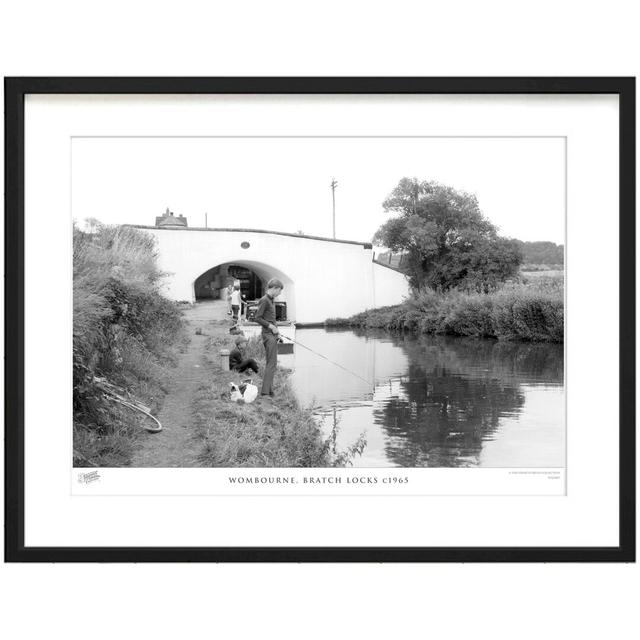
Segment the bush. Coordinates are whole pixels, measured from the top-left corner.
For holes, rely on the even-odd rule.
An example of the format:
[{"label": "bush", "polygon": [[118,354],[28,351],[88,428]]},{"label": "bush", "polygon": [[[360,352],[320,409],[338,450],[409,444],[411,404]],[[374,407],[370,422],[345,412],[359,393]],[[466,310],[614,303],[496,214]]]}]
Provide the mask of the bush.
[{"label": "bush", "polygon": [[496,296],[493,305],[493,318],[495,335],[500,338],[533,341],[563,342],[564,334],[564,300],[556,295],[542,292],[523,290],[516,292],[505,292]]},{"label": "bush", "polygon": [[154,241],[151,235],[130,227],[104,227],[88,234],[74,227],[73,245],[73,396],[74,418],[74,465],[115,466],[128,463],[139,428],[138,415],[106,399],[95,378],[103,378],[129,392],[157,412],[162,401],[168,368],[174,363],[176,342],[182,330],[181,312],[176,304],[161,296],[159,290],[162,274],[157,268]]},{"label": "bush", "polygon": [[442,324],[443,332],[448,334],[465,336],[486,337],[495,337],[494,320],[492,315],[493,307],[492,296],[484,295],[470,295],[456,301],[450,308]]}]

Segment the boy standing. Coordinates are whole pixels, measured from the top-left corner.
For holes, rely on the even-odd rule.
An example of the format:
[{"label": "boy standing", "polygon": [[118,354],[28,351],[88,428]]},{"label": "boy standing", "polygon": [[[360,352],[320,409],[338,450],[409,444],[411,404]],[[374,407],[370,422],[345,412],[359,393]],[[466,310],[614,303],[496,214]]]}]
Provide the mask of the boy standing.
[{"label": "boy standing", "polygon": [[243,335],[238,335],[235,341],[236,348],[232,350],[229,356],[229,369],[242,373],[248,369],[251,369],[254,373],[258,374],[258,365],[254,358],[244,358],[244,349],[247,343],[247,338]]},{"label": "boy standing", "polygon": [[271,278],[267,284],[267,294],[261,298],[255,316],[255,321],[259,323],[262,327],[262,339],[266,355],[266,363],[261,392],[261,398],[269,398],[273,397],[273,379],[277,365],[277,344],[279,336],[279,332],[276,323],[275,307],[274,300],[282,291],[284,287],[281,281],[276,278]]}]

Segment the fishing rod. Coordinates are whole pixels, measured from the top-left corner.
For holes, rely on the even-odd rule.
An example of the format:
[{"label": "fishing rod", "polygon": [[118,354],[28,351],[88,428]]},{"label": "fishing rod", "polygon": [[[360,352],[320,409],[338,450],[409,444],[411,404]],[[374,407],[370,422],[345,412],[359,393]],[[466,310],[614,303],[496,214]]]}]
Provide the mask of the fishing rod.
[{"label": "fishing rod", "polygon": [[373,383],[358,374],[350,370],[336,362],[319,353],[305,345],[293,339],[288,337],[281,334],[279,338],[288,340],[324,359],[347,372],[356,377],[360,379],[369,385]]}]

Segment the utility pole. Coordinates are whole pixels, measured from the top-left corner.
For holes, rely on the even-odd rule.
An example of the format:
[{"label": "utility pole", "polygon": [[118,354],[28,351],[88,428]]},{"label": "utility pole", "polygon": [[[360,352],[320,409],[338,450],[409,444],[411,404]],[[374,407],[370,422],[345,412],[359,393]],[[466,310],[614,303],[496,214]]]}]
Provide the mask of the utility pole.
[{"label": "utility pole", "polygon": [[208,215],[206,211],[205,214],[205,228],[208,228],[208,222],[207,215]]},{"label": "utility pole", "polygon": [[336,237],[335,226],[335,190],[338,184],[338,182],[333,178],[331,184],[332,193],[333,209],[333,239],[337,238]]}]

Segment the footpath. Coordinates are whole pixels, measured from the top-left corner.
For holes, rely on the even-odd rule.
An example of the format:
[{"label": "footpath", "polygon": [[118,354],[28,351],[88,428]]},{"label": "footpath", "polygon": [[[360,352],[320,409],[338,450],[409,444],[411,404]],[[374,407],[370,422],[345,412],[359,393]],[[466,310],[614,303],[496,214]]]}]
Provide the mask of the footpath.
[{"label": "footpath", "polygon": [[190,340],[184,352],[180,354],[178,362],[171,380],[168,394],[165,398],[162,409],[157,417],[164,428],[158,433],[143,433],[139,447],[132,458],[131,467],[187,467],[202,466],[202,439],[197,436],[195,427],[192,423],[192,407],[196,390],[211,380],[212,373],[202,356],[205,348],[206,335],[196,335],[196,328],[201,328],[205,334],[211,321],[227,318],[227,307],[224,301],[214,301],[210,303],[201,303],[184,311],[184,316]]}]

